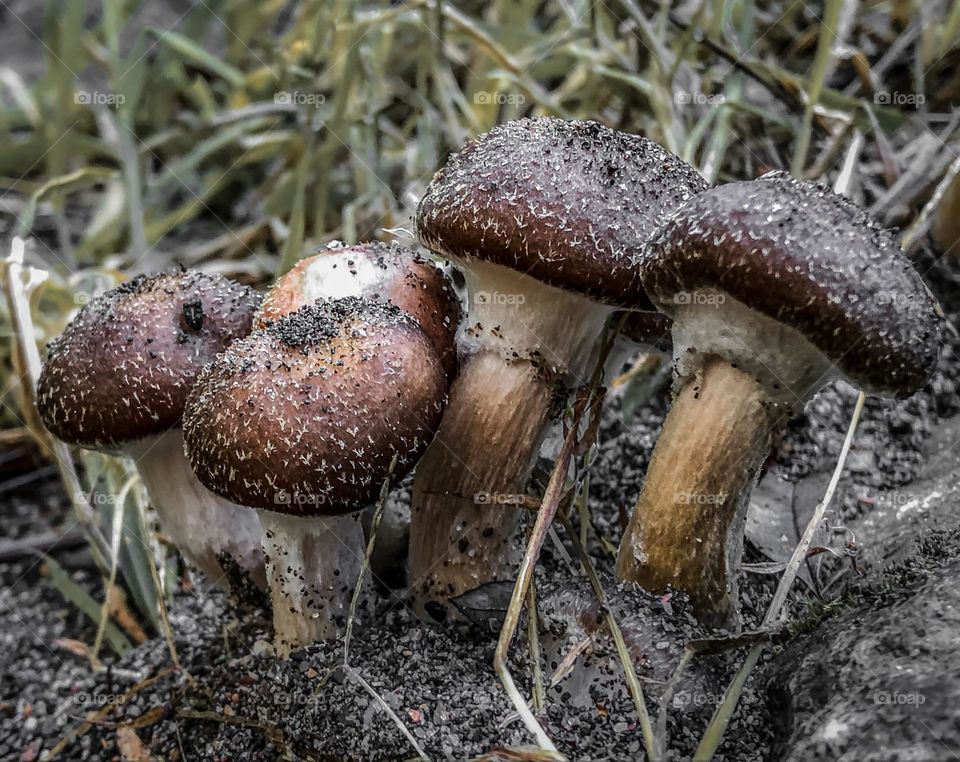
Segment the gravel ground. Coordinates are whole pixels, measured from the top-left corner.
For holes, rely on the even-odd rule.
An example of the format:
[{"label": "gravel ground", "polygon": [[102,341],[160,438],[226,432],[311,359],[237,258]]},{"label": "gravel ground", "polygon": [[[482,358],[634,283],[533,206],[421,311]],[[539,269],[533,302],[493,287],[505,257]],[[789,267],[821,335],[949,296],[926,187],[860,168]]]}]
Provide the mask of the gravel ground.
[{"label": "gravel ground", "polygon": [[[268,616],[251,603],[233,604],[218,593],[184,592],[177,596],[171,618],[183,672],[172,671],[165,641],[155,636],[94,676],[69,641],[93,642],[92,626],[45,583],[34,558],[0,565],[4,593],[0,601],[0,759],[38,760],[65,737],[62,759],[111,759],[143,749],[162,759],[405,759],[417,754],[385,708],[384,703],[430,757],[463,759],[530,742],[491,670],[497,620],[496,604],[488,622],[451,629],[427,628],[414,623],[402,597],[385,598],[371,621],[360,623],[345,668],[341,646],[316,646],[283,663],[272,658]],[[824,704],[845,712],[843,684],[830,673],[853,669],[840,656],[867,639],[859,658],[882,664],[902,638],[906,664],[921,652],[926,628],[919,614],[954,605],[940,599],[956,571],[956,539],[929,546],[934,519],[909,521],[876,500],[913,484],[918,496],[957,429],[948,419],[957,414],[958,339],[952,331],[937,373],[921,394],[904,403],[869,401],[844,478],[836,522],[856,528],[866,577],[858,577],[848,560],[830,562],[843,573],[825,594],[844,606],[794,601],[791,614],[804,625],[792,643],[770,649],[748,684],[720,751],[729,759],[808,758],[840,751],[843,745],[806,741],[812,727],[825,728]],[[638,758],[642,739],[613,649],[585,580],[574,575],[562,552],[548,542],[539,576],[542,642],[547,679],[566,662],[575,665],[548,692],[543,722],[562,751],[577,759]],[[620,511],[632,504],[670,397],[663,384],[637,406],[625,395],[612,395],[601,426],[601,446],[591,474],[591,511],[597,531],[616,541]],[[594,539],[590,547],[636,663],[653,716],[685,642],[699,635],[681,596],[662,598],[619,586],[610,579],[611,558]],[[855,395],[840,383],[824,390],[783,436],[767,469],[799,484],[829,469],[839,450]],[[743,650],[696,658],[668,700],[671,746],[680,758],[689,756]],[[7,538],[56,526],[66,508],[50,475],[4,493]],[[741,601],[747,628],[760,620],[777,578],[744,573],[741,580]],[[76,581],[98,598],[97,580],[82,549],[56,554]],[[930,721],[944,724],[955,706],[956,679],[942,678],[942,688],[923,683],[940,713]],[[948,314],[955,317],[960,304],[954,275],[938,264],[932,277]],[[873,715],[860,704],[857,716],[846,719],[851,733],[862,731],[872,716],[889,724],[888,708]],[[523,692],[530,691],[525,649],[515,647],[513,669]],[[901,567],[883,570],[896,543]],[[101,710],[95,725],[81,722],[91,710]],[[766,560],[748,543],[746,560]],[[909,612],[917,622],[893,629]],[[922,578],[895,570],[922,568]],[[908,526],[912,542],[896,533]],[[572,657],[589,637],[592,645]]]}]

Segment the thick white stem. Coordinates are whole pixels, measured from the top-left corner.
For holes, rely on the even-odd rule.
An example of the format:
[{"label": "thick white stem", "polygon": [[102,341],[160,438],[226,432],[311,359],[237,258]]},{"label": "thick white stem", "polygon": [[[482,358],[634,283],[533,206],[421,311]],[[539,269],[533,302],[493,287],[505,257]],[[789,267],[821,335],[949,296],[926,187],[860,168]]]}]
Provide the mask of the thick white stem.
[{"label": "thick white stem", "polygon": [[470,315],[461,325],[457,338],[463,359],[438,434],[416,468],[411,516],[410,555],[410,585],[418,612],[439,620],[456,613],[446,604],[452,598],[488,582],[513,577],[519,548],[515,535],[521,509],[511,504],[524,494],[539,447],[565,389],[585,382],[589,360],[612,308],[547,285],[508,268],[471,259],[464,267],[470,299]]},{"label": "thick white stem", "polygon": [[275,649],[283,659],[298,648],[318,641],[336,638],[345,629],[350,600],[359,575],[365,548],[361,522],[358,514],[329,517],[294,517],[267,511],[259,511],[264,530],[262,545],[267,558],[267,569],[275,632]]},{"label": "thick white stem", "polygon": [[257,512],[225,500],[206,489],[195,476],[184,453],[182,433],[177,429],[138,442],[127,447],[125,451],[135,464],[163,528],[188,562],[203,571],[210,583],[222,588],[227,585],[227,577],[219,559],[223,555],[229,556],[262,588],[267,587],[263,554],[260,543],[263,532]]}]

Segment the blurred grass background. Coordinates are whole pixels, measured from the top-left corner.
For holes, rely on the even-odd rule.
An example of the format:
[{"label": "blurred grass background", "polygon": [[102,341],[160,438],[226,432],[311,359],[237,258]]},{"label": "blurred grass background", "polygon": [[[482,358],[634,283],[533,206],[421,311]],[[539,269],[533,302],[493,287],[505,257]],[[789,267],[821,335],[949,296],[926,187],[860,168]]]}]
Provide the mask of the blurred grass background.
[{"label": "blurred grass background", "polygon": [[[957,154],[960,80],[960,0],[829,0],[825,3],[745,0],[616,0],[372,1],[176,0],[149,3],[120,0],[7,0],[0,10],[0,223],[6,250],[13,235],[29,238],[28,263],[50,273],[30,297],[38,345],[57,335],[78,307],[129,274],[179,265],[223,272],[251,283],[264,284],[314,247],[330,240],[396,239],[410,244],[410,218],[423,188],[451,151],[498,123],[528,114],[589,118],[655,139],[698,167],[711,182],[750,178],[779,167],[809,178],[832,180],[845,168],[852,173],[851,195],[890,225],[909,225]],[[0,304],[0,426],[7,438],[43,436],[33,416],[7,307]],[[123,577],[142,611],[156,611],[152,582],[135,563]],[[119,465],[85,462],[86,469],[109,474],[109,495],[121,492],[128,475]],[[137,523],[124,531],[144,533]]]}]

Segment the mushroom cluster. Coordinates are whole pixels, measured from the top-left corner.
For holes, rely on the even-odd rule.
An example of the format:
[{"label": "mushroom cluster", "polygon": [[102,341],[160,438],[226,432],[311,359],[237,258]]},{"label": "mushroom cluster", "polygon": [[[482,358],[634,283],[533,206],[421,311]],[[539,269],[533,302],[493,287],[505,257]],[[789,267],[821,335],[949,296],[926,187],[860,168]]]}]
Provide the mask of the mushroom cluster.
[{"label": "mushroom cluster", "polygon": [[941,317],[933,298],[891,235],[855,206],[820,186],[776,174],[710,188],[693,168],[650,140],[588,122],[536,117],[507,123],[469,143],[434,176],[416,211],[416,234],[425,248],[462,270],[468,291],[466,314],[442,266],[411,251],[386,243],[331,244],[281,276],[264,296],[221,278],[185,272],[135,278],[84,309],[51,348],[38,388],[38,407],[49,430],[68,443],[133,456],[166,530],[188,558],[217,581],[227,554],[269,587],[278,654],[342,633],[361,569],[365,541],[358,514],[415,467],[407,582],[417,610],[432,622],[452,618],[451,599],[493,580],[510,580],[520,548],[519,509],[547,428],[559,418],[571,389],[585,382],[605,329],[615,322],[636,343],[674,355],[674,398],[617,557],[617,575],[654,593],[683,589],[707,626],[737,626],[736,587],[747,501],[777,430],[831,379],[843,378],[871,393],[905,398],[927,381],[938,355]]}]

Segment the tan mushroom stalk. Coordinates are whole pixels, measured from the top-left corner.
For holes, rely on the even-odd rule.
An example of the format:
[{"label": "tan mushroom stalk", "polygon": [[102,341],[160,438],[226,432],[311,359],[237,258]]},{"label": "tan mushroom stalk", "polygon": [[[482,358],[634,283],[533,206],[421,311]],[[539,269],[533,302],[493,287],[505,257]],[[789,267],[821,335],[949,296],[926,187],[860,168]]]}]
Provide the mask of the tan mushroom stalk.
[{"label": "tan mushroom stalk", "polygon": [[416,321],[397,307],[368,299],[348,298],[309,305],[279,319],[238,342],[205,369],[187,403],[183,424],[187,451],[193,470],[210,490],[257,511],[263,523],[277,650],[282,657],[305,644],[336,637],[342,630],[365,547],[357,512],[376,500],[394,457],[398,460],[392,478],[399,479],[410,470],[435,433],[444,406],[447,383],[439,356]]},{"label": "tan mushroom stalk", "polygon": [[919,388],[933,371],[939,347],[939,315],[934,300],[892,237],[856,206],[819,185],[803,183],[776,172],[758,180],[719,186],[693,199],[667,221],[651,242],[641,267],[645,286],[657,306],[673,318],[675,399],[660,434],[637,505],[621,544],[617,561],[617,575],[658,593],[672,587],[689,592],[701,619],[718,627],[736,625],[737,578],[748,498],[769,450],[771,435],[826,382],[841,376],[869,393],[905,398]]},{"label": "tan mushroom stalk", "polygon": [[62,441],[89,449],[126,455],[133,460],[164,530],[188,561],[202,570],[212,584],[225,585],[227,578],[221,562],[227,555],[263,587],[265,583],[263,556],[258,543],[262,531],[256,516],[212,494],[197,481],[185,459],[180,423],[186,397],[202,367],[248,331],[261,298],[251,289],[221,277],[191,272],[175,272],[137,277],[104,294],[84,307],[51,346],[38,383],[37,406],[45,426]]},{"label": "tan mushroom stalk", "polygon": [[616,308],[651,308],[638,279],[635,256],[662,216],[705,187],[695,170],[650,141],[593,123],[544,118],[518,120],[494,129],[462,149],[433,179],[415,215],[417,234],[426,247],[461,267],[468,287],[469,313],[458,332],[462,363],[438,437],[418,467],[414,487],[409,573],[418,608],[441,620],[449,612],[448,599],[492,580],[512,577],[518,512],[484,504],[525,491],[534,459],[549,422],[561,408],[569,387],[585,382],[586,367],[608,317]]}]

